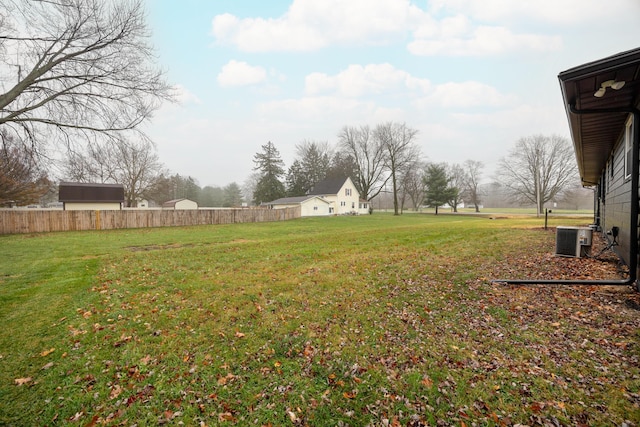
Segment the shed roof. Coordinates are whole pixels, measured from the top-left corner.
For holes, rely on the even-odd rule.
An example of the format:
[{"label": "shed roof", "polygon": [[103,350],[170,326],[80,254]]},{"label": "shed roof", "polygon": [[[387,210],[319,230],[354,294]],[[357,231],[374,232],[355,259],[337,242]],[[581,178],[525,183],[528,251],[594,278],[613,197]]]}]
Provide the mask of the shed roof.
[{"label": "shed roof", "polygon": [[[569,69],[559,74],[559,79],[582,183],[586,185],[593,185],[597,183],[610,155],[619,139],[624,128],[628,112],[640,104],[640,47]],[[593,95],[608,81],[625,82],[623,87],[617,90],[608,87],[601,98]]]},{"label": "shed roof", "polygon": [[71,182],[61,182],[59,185],[59,202],[66,202],[103,203],[101,202],[116,203],[124,202],[124,188],[122,184],[81,183]]},{"label": "shed roof", "polygon": [[185,201],[191,201],[190,199],[182,198],[177,198],[179,199],[175,199],[167,201],[162,204],[162,207],[175,207],[178,202]]}]

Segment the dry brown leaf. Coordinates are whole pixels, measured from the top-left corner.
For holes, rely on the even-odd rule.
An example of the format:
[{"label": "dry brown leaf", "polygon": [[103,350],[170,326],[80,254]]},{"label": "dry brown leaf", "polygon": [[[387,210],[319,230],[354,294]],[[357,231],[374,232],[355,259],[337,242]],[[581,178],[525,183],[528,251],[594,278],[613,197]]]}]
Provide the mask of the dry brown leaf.
[{"label": "dry brown leaf", "polygon": [[40,354],[41,357],[45,357],[54,352],[55,350],[55,348],[50,348],[52,349],[42,351]]},{"label": "dry brown leaf", "polygon": [[27,384],[32,381],[32,378],[30,377],[25,377],[23,378],[18,378],[14,380],[15,384],[19,386]]}]

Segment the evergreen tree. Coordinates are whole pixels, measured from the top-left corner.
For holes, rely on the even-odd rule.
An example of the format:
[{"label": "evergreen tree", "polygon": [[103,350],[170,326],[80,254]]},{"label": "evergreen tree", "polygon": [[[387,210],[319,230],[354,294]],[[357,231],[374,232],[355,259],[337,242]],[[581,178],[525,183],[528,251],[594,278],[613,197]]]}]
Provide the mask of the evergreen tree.
[{"label": "evergreen tree", "polygon": [[236,207],[241,206],[243,202],[242,191],[240,187],[237,183],[233,182],[229,184],[224,188],[224,202],[223,207]]},{"label": "evergreen tree", "polygon": [[284,162],[281,160],[279,152],[271,141],[261,147],[263,151],[255,154],[254,159],[255,166],[254,170],[258,171],[260,175],[253,194],[255,204],[259,205],[264,202],[272,201],[285,196],[285,187],[281,180],[284,173]]},{"label": "evergreen tree", "polygon": [[426,187],[424,204],[435,209],[435,214],[438,215],[438,207],[448,202],[453,199],[457,198],[458,189],[454,187],[450,187],[446,169],[446,165],[438,164],[428,164],[425,175],[425,187]]},{"label": "evergreen tree", "polygon": [[343,153],[337,150],[334,155],[327,173],[327,178],[342,177],[350,177],[356,187],[361,195],[364,194],[361,187],[360,182],[358,179],[358,166],[352,155]]},{"label": "evergreen tree", "polygon": [[287,175],[286,182],[286,188],[287,196],[293,197],[297,196],[301,196],[305,195],[309,188],[307,176],[304,170],[300,161],[296,159],[293,163],[289,168]]}]

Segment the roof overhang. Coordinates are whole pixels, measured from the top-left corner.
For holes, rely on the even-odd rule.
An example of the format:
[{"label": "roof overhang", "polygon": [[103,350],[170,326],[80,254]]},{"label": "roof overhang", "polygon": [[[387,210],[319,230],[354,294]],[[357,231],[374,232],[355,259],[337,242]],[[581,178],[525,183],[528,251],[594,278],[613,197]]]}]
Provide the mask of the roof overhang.
[{"label": "roof overhang", "polygon": [[[610,156],[621,136],[629,113],[639,106],[640,98],[640,47],[567,70],[558,75],[582,184],[588,186],[597,184]],[[607,87],[602,96],[595,96],[604,82],[624,82],[624,86],[618,89]]]}]

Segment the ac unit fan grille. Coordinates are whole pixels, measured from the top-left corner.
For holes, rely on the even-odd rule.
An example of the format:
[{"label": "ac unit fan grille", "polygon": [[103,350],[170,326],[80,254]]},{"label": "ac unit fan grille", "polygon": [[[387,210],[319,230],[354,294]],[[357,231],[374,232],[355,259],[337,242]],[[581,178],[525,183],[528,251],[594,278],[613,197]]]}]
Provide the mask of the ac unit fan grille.
[{"label": "ac unit fan grille", "polygon": [[556,237],[556,255],[561,255],[570,256],[574,257],[580,255],[576,253],[576,243],[578,235],[578,229],[571,229],[565,228],[563,229],[558,229]]}]

